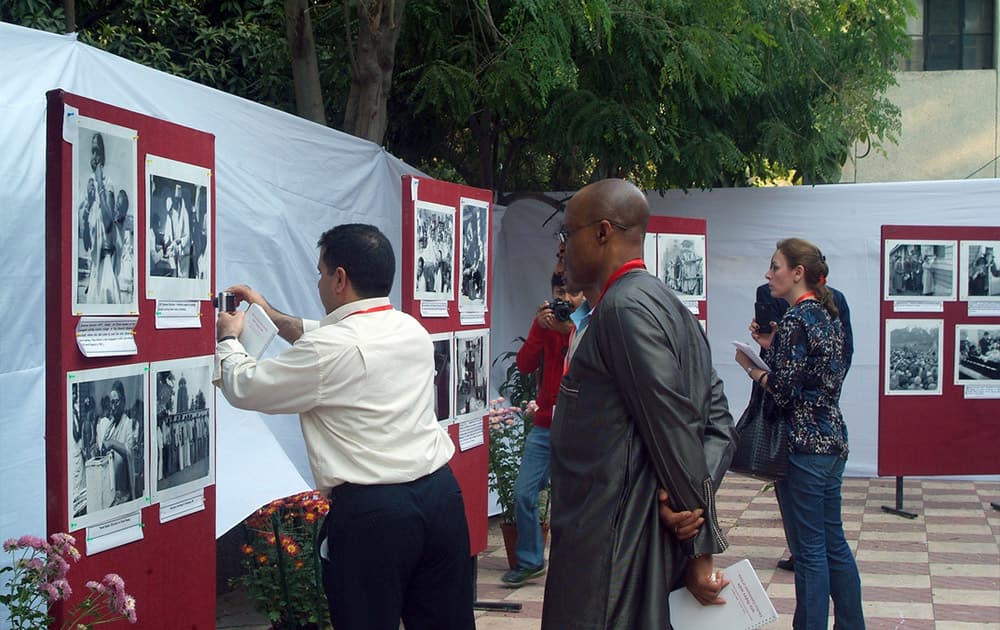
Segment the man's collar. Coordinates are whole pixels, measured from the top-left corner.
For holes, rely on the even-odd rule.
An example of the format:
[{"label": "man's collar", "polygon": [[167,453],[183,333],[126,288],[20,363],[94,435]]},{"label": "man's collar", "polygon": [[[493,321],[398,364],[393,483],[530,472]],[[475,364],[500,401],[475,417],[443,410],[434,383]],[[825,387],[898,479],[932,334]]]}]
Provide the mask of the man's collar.
[{"label": "man's collar", "polygon": [[388,297],[371,298],[361,299],[345,304],[328,314],[320,323],[321,326],[335,324],[352,314],[365,310],[382,306],[391,305]]}]

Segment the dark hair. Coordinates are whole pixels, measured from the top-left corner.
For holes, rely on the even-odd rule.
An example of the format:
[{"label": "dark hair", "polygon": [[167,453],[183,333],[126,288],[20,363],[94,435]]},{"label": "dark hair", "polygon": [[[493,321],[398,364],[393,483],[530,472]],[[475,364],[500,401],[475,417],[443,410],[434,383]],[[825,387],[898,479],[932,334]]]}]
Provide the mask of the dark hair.
[{"label": "dark hair", "polygon": [[551,288],[556,289],[554,288],[564,287],[566,283],[564,275],[558,272],[552,273],[551,282]]},{"label": "dark hair", "polygon": [[817,299],[826,309],[834,319],[838,317],[838,310],[834,302],[833,295],[826,285],[826,279],[829,273],[829,268],[823,255],[817,246],[803,239],[797,238],[789,238],[778,241],[776,247],[784,256],[789,267],[793,269],[801,264],[805,272],[804,279],[808,288],[815,293]]},{"label": "dark hair", "polygon": [[393,284],[395,268],[395,259],[392,247],[386,236],[374,226],[363,224],[343,224],[324,232],[317,244],[321,248],[323,261],[331,274],[338,267],[343,268],[359,298],[382,297],[388,296]]},{"label": "dark hair", "polygon": [[105,147],[102,134],[96,132],[92,138],[92,144],[96,142],[98,146],[99,150],[99,161],[98,163],[102,166],[104,166],[106,162],[106,158]]}]

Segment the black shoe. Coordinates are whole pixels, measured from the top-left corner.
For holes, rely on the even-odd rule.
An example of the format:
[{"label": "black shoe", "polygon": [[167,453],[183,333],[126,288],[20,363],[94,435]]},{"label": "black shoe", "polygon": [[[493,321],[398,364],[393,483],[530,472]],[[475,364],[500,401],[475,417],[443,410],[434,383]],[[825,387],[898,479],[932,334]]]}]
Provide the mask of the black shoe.
[{"label": "black shoe", "polygon": [[788,571],[794,572],[794,557],[790,556],[787,560],[779,560],[776,565],[778,569],[782,569]]},{"label": "black shoe", "polygon": [[531,579],[545,575],[546,571],[545,565],[543,564],[536,567],[521,569],[513,569],[506,572],[501,579],[504,584],[513,587],[519,587]]}]

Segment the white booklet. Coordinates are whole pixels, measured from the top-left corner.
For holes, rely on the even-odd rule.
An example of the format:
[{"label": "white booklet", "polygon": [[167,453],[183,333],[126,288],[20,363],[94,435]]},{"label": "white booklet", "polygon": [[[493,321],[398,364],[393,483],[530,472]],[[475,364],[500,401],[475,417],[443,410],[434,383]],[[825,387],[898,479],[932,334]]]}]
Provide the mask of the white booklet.
[{"label": "white booklet", "polygon": [[279,330],[266,314],[262,307],[257,304],[251,304],[245,313],[244,328],[238,339],[249,355],[259,359]]},{"label": "white booklet", "polygon": [[770,372],[770,367],[766,364],[753,347],[746,343],[734,340],[732,343],[738,350],[750,358],[754,365],[763,370]]},{"label": "white booklet", "polygon": [[778,619],[778,615],[749,560],[743,559],[722,571],[730,582],[719,594],[727,603],[720,606],[711,605],[703,607],[685,587],[672,592],[669,597],[670,615],[671,624],[675,630],[711,629],[716,630],[749,630],[761,627]]}]

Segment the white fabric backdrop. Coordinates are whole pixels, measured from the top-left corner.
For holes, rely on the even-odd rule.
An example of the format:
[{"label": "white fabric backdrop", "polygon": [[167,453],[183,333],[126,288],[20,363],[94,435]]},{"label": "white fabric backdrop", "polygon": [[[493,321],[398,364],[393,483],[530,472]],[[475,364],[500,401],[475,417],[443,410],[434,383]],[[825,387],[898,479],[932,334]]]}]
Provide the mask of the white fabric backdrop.
[{"label": "white fabric backdrop", "polygon": [[[0,356],[0,539],[45,531],[44,430],[45,309],[44,270],[45,92],[56,88],[212,133],[216,138],[217,210],[217,287],[247,281],[283,310],[318,318],[323,314],[315,285],[316,241],[322,231],[340,222],[369,222],[381,227],[398,247],[400,240],[400,176],[417,172],[375,145],[282,112],[135,64],[77,42],[74,37],[54,35],[0,23],[0,206],[7,236],[0,254],[0,303],[4,312]],[[220,535],[265,501],[309,488],[311,480],[296,416],[269,417],[233,410],[221,400],[218,406],[217,531]],[[287,344],[278,339],[270,351],[278,351]]]},{"label": "white fabric backdrop", "polygon": [[[777,239],[793,236],[806,238],[820,246],[831,268],[829,283],[844,292],[851,310],[855,352],[841,402],[848,426],[851,452],[846,469],[849,476],[874,477],[877,470],[878,354],[880,286],[880,229],[883,224],[924,225],[997,225],[1000,202],[1000,179],[766,188],[723,189],[648,195],[654,214],[707,219],[708,295],[708,329],[715,367],[724,381],[732,413],[738,419],[749,397],[750,381],[734,360],[733,340],[750,341],[747,327],[754,313],[755,288],[761,284]],[[554,208],[536,200],[522,200],[507,206],[498,240],[494,275],[493,356],[515,347],[510,340],[526,334],[535,309],[549,294],[549,278],[554,264],[555,244],[552,235],[563,221],[561,213],[542,227]],[[493,369],[494,383],[500,376],[499,369]]]}]

